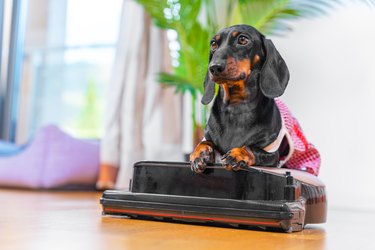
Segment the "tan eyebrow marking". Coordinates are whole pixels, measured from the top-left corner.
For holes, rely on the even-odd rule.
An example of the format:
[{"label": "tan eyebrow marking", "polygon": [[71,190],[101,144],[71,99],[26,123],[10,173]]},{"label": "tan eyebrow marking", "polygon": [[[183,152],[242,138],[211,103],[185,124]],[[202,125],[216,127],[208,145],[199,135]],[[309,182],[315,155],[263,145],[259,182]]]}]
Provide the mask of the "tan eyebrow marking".
[{"label": "tan eyebrow marking", "polygon": [[256,54],[253,59],[251,63],[251,66],[253,66],[257,64],[260,60],[260,59],[259,55]]},{"label": "tan eyebrow marking", "polygon": [[219,41],[221,37],[219,36],[221,35],[216,35],[215,38],[216,41]]},{"label": "tan eyebrow marking", "polygon": [[237,36],[239,32],[238,31],[234,31],[231,33],[232,37],[236,37]]}]

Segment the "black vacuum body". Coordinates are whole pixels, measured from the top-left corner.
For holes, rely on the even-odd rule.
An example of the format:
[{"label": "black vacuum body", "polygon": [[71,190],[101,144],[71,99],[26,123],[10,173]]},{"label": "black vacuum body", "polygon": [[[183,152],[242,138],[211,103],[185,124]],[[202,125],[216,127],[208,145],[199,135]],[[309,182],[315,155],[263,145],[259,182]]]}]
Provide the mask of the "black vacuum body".
[{"label": "black vacuum body", "polygon": [[224,224],[234,226],[253,226],[265,229],[280,229],[287,232],[301,231],[306,224],[325,223],[327,208],[325,186],[317,177],[303,171],[281,168],[259,167],[252,167],[248,169],[235,172],[227,171],[220,165],[209,166],[202,174],[193,173],[190,169],[190,164],[186,162],[139,162],[134,165],[134,172],[129,191],[108,190],[104,192],[101,201],[104,215],[117,216],[124,216],[133,218],[172,221],[178,221],[219,225]]}]

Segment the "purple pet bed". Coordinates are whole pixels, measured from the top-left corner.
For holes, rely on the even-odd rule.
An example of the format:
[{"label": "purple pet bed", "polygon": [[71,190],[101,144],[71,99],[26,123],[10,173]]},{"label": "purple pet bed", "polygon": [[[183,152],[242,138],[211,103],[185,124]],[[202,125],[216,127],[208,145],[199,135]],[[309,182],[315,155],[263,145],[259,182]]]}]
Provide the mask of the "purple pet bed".
[{"label": "purple pet bed", "polygon": [[99,166],[99,142],[76,139],[67,134],[55,126],[50,125],[41,128],[32,141],[25,145],[20,147],[4,142],[0,143],[0,173],[0,186],[7,187],[33,188],[44,189],[67,187],[94,187],[97,178]]}]

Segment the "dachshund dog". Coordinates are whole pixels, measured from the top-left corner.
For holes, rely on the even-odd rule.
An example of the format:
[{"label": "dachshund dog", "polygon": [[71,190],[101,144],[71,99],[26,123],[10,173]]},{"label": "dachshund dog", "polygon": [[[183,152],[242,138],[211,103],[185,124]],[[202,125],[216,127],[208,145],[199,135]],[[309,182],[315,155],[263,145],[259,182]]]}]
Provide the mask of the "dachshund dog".
[{"label": "dachshund dog", "polygon": [[283,127],[283,122],[278,108],[274,99],[283,94],[289,80],[289,72],[286,64],[273,44],[271,40],[267,39],[253,27],[245,25],[236,25],[222,30],[212,38],[210,45],[209,65],[204,84],[204,93],[201,102],[206,105],[210,103],[215,95],[215,83],[219,84],[219,91],[215,98],[209,118],[204,133],[204,140],[199,143],[190,157],[191,167],[194,172],[200,173],[204,171],[207,165],[214,163],[218,153],[221,157],[221,161],[226,169],[235,171],[255,165],[268,166],[278,166],[280,157],[289,153],[289,147]]}]

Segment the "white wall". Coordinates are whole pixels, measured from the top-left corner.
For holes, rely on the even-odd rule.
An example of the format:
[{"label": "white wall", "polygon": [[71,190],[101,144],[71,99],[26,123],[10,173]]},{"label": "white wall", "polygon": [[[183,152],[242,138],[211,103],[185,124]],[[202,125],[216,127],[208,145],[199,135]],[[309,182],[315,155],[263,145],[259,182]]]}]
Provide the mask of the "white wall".
[{"label": "white wall", "polygon": [[291,74],[291,80],[285,94],[282,98],[288,105],[301,124],[309,140],[317,146],[322,156],[322,164],[320,176],[327,186],[329,203],[329,207],[375,209],[375,9],[363,4],[348,4],[334,10],[327,16],[307,20],[299,21],[293,25],[293,30],[284,37],[271,37],[287,64]]}]

